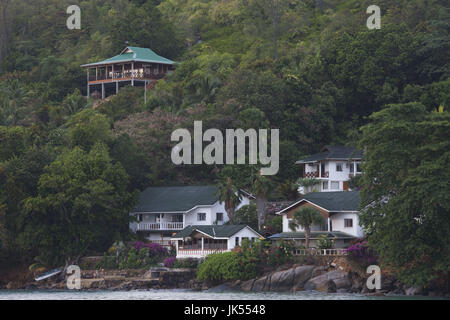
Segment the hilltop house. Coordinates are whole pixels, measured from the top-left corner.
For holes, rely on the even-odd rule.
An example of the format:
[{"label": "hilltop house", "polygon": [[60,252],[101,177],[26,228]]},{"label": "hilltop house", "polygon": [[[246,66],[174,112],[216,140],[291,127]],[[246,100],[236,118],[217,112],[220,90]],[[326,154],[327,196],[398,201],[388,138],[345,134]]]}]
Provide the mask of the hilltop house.
[{"label": "hilltop house", "polygon": [[361,175],[361,168],[362,152],[351,147],[337,146],[325,146],[321,152],[300,160],[295,163],[302,165],[303,173],[303,178],[317,179],[320,183],[316,186],[300,187],[298,191],[302,194],[314,191],[324,192],[343,191],[349,190],[348,180],[356,175]]},{"label": "hilltop house", "polygon": [[241,244],[244,239],[251,241],[261,238],[261,235],[248,226],[246,225],[195,225],[187,227],[172,237],[172,240],[175,240],[177,258],[197,258],[204,257],[211,253],[231,251],[232,249]]},{"label": "hilltop house", "polygon": [[295,211],[303,207],[312,207],[317,209],[323,216],[326,222],[324,225],[315,225],[311,227],[310,247],[315,247],[317,238],[322,235],[335,240],[335,247],[340,248],[345,246],[352,240],[363,237],[363,230],[359,225],[359,192],[353,191],[339,192],[314,192],[305,195],[303,199],[297,201],[280,211],[276,213],[282,216],[282,220],[283,232],[269,237],[272,240],[286,239],[293,240],[298,244],[304,245],[305,239],[304,229],[300,227],[293,232],[289,227],[289,223],[293,217]]},{"label": "hilltop house", "polygon": [[[171,238],[175,233],[184,229],[185,227],[193,225],[221,225],[229,220],[225,208],[224,203],[219,201],[219,197],[217,193],[219,187],[213,186],[177,186],[173,187],[150,187],[146,189],[141,193],[139,202],[130,214],[138,220],[130,223],[130,229],[134,232],[140,232],[144,234],[148,240],[169,246]],[[247,194],[242,200],[237,209],[250,203],[251,195]]]},{"label": "hilltop house", "polygon": [[127,85],[138,86],[145,86],[149,87],[154,84],[157,80],[162,78],[167,74],[171,74],[175,67],[175,62],[160,56],[148,48],[130,47],[126,47],[120,54],[102,61],[93,63],[85,64],[80,67],[87,68],[87,96],[89,97],[90,93],[96,91],[101,92],[101,99],[118,92],[120,88]]}]

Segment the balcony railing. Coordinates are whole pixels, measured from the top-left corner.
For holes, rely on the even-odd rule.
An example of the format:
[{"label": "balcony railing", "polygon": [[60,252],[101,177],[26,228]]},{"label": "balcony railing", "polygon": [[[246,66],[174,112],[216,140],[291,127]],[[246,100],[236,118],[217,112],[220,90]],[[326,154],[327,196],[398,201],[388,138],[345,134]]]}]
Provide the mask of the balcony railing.
[{"label": "balcony railing", "polygon": [[316,172],[305,172],[304,174],[304,178],[315,178],[319,177],[319,172],[315,171]]},{"label": "balcony railing", "polygon": [[141,222],[137,224],[137,231],[149,231],[168,230],[182,230],[184,227],[183,222],[169,222],[149,223]]},{"label": "balcony railing", "polygon": [[[355,176],[355,173],[350,173],[349,176],[350,178]],[[362,172],[356,172],[356,176],[362,175]]]},{"label": "balcony railing", "polygon": [[205,250],[199,249],[185,249],[179,248],[177,252],[177,256],[178,258],[183,257],[205,257],[210,254],[224,252],[228,251],[228,249],[203,249]]},{"label": "balcony railing", "polygon": [[347,251],[344,249],[321,249],[311,248],[309,249],[294,249],[293,254],[296,255],[309,255],[328,256],[343,256],[347,255]]},{"label": "balcony railing", "polygon": [[164,77],[166,75],[163,73],[157,73],[159,74],[142,72],[138,70],[126,70],[122,72],[109,72],[106,74],[104,73],[96,75],[89,75],[89,78],[88,76],[90,82],[95,81],[105,80],[126,79],[138,79],[136,80],[143,79],[160,79]]},{"label": "balcony railing", "polygon": [[160,245],[165,247],[169,247],[173,245],[175,245],[176,241],[174,240],[149,240],[149,242],[154,243],[156,243]]}]

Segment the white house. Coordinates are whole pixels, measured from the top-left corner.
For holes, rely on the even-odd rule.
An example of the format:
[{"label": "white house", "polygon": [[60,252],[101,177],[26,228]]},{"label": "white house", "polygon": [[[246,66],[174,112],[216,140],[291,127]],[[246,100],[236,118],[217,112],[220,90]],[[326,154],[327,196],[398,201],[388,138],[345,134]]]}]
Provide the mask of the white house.
[{"label": "white house", "polygon": [[[140,232],[144,233],[147,239],[164,245],[168,245],[172,236],[177,232],[188,226],[195,225],[221,225],[228,221],[228,217],[225,208],[224,203],[220,202],[217,192],[219,187],[213,186],[176,186],[172,187],[150,187],[144,190],[141,194],[140,199],[137,205],[130,214],[136,217],[137,221],[130,223],[130,229],[134,232]],[[237,209],[250,203],[251,195],[247,194],[242,200]]]},{"label": "white house", "polygon": [[314,247],[319,236],[325,235],[326,237],[335,239],[335,247],[345,247],[350,241],[364,236],[363,230],[359,224],[359,192],[355,191],[341,191],[339,192],[313,192],[305,195],[304,198],[293,203],[284,209],[278,212],[282,217],[283,232],[270,237],[271,240],[285,239],[295,240],[298,244],[304,244],[305,237],[304,233],[304,229],[300,227],[294,231],[289,228],[289,223],[292,219],[295,212],[303,207],[312,207],[317,209],[325,219],[325,225],[315,225],[311,227],[311,246]]},{"label": "white house", "polygon": [[200,258],[212,253],[231,251],[235,247],[242,244],[242,240],[255,241],[262,237],[262,236],[247,225],[196,225],[187,227],[172,237],[175,242],[176,248],[177,258]]},{"label": "white house", "polygon": [[325,146],[321,152],[300,160],[295,163],[303,166],[303,178],[309,178],[318,180],[319,184],[314,186],[300,187],[298,191],[302,194],[305,194],[314,191],[324,192],[341,191],[345,191],[349,190],[348,180],[354,176],[361,174],[361,169],[362,151],[356,149],[351,147],[339,146]]}]

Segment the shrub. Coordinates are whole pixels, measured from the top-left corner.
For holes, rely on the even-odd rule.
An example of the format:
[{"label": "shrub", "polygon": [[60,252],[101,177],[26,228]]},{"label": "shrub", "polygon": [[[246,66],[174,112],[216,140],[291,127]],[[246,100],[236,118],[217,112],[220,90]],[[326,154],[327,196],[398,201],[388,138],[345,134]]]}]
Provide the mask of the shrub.
[{"label": "shrub", "polygon": [[175,261],[176,263],[176,258],[174,257],[169,257],[165,259],[163,263],[164,263],[164,266],[170,268],[174,267]]},{"label": "shrub", "polygon": [[231,252],[213,254],[208,256],[206,260],[198,266],[198,279],[212,283],[217,283],[223,281],[237,280],[235,279],[246,280],[255,277],[262,273],[267,266],[274,267],[294,261],[293,260],[293,246],[290,242],[282,241],[278,245],[273,245],[268,241],[263,240],[252,243],[243,240],[242,246],[234,248]]},{"label": "shrub", "polygon": [[193,258],[186,258],[184,259],[177,259],[175,262],[174,267],[177,268],[197,268],[198,264],[198,260]]},{"label": "shrub", "polygon": [[205,260],[205,261],[198,266],[198,270],[197,279],[211,283],[219,283],[221,282],[239,279],[246,280],[257,276],[257,263],[248,263],[245,258],[245,255],[238,254],[235,252],[226,252],[222,253],[210,254]]},{"label": "shrub", "polygon": [[334,239],[327,238],[327,236],[325,235],[320,235],[317,241],[317,248],[320,249],[329,249],[333,248],[334,243]]},{"label": "shrub", "polygon": [[375,251],[367,245],[367,241],[361,241],[352,245],[346,249],[348,256],[349,259],[357,263],[363,267],[366,267],[372,264],[376,264],[377,258]]}]

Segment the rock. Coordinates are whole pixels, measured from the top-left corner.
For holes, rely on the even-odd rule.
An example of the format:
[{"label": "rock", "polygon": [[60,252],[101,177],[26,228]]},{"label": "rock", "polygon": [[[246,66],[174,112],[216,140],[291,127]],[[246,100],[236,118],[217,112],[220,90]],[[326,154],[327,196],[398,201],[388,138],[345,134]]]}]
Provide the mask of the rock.
[{"label": "rock", "polygon": [[423,291],[421,287],[412,287],[405,289],[405,294],[408,296],[418,295],[422,294]]},{"label": "rock", "polygon": [[328,293],[336,293],[337,290],[335,282],[332,280],[328,280],[325,282],[317,284],[315,290],[318,291]]},{"label": "rock", "polygon": [[395,280],[395,278],[382,275],[381,278],[381,287],[383,290],[387,290],[390,291],[395,289],[396,278]]},{"label": "rock", "polygon": [[361,292],[359,293],[365,294],[370,293],[370,291],[367,287],[367,286],[364,285],[362,288]]},{"label": "rock", "polygon": [[313,278],[321,275],[326,273],[327,271],[327,270],[325,266],[317,266],[319,267],[315,267],[312,273],[311,277],[313,277]]},{"label": "rock", "polygon": [[269,291],[270,283],[270,276],[265,276],[255,280],[255,281],[253,285],[252,291],[257,292]]},{"label": "rock", "polygon": [[348,293],[350,292],[346,289],[342,288],[341,289],[337,289],[336,292],[339,293]]},{"label": "rock", "polygon": [[366,296],[382,296],[386,295],[382,292],[371,292],[366,294],[368,295]]},{"label": "rock", "polygon": [[293,283],[295,274],[295,269],[288,269],[288,270],[276,272],[270,277],[270,291],[290,291],[292,288]]},{"label": "rock", "polygon": [[248,292],[252,291],[253,285],[255,281],[255,279],[251,279],[251,280],[246,281],[241,284],[241,289],[244,291]]},{"label": "rock", "polygon": [[326,287],[329,280],[333,281],[333,286],[334,284],[335,289],[348,289],[353,285],[350,278],[349,273],[339,270],[334,270],[313,278],[309,280],[305,283],[305,289],[310,290],[314,290],[321,291],[317,289],[318,287],[322,288]]},{"label": "rock", "polygon": [[295,269],[295,273],[293,285],[293,288],[292,288],[294,292],[297,291],[303,290],[305,284],[312,276],[315,266],[300,266],[296,268]]}]

